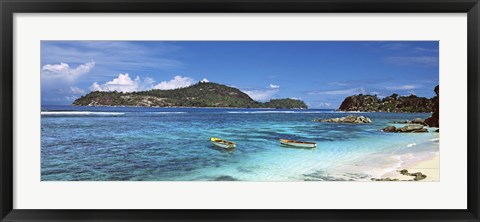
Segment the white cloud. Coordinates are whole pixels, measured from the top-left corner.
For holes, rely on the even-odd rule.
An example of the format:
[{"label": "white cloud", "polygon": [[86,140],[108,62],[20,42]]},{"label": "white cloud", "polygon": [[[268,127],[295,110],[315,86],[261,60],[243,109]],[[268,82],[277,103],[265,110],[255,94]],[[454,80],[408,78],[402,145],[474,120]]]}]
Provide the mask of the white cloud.
[{"label": "white cloud", "polygon": [[[146,78],[143,80],[138,76],[134,79],[130,78],[129,74],[119,74],[117,78],[114,79],[103,84],[99,84],[98,82],[94,82],[89,88],[91,91],[116,91],[127,92],[140,91],[154,89],[167,90],[187,87],[197,82],[193,78],[181,76],[176,76],[172,79],[168,81],[163,81],[156,85],[151,85],[156,81],[151,78]],[[248,95],[253,99],[257,101],[267,101],[271,99],[279,90],[279,86],[271,84],[265,89],[255,89],[241,90]],[[209,82],[209,80],[205,78],[200,81],[203,82]]]},{"label": "white cloud", "polygon": [[330,107],[333,105],[331,103],[325,102],[320,102],[319,104],[318,102],[318,107]]},{"label": "white cloud", "polygon": [[[92,91],[112,91],[127,92],[142,91],[154,89],[159,89],[164,90],[180,88],[187,87],[195,83],[196,81],[189,77],[176,76],[172,79],[168,81],[163,81],[156,85],[152,85],[156,81],[152,78],[148,77],[142,80],[138,75],[135,79],[131,78],[128,73],[123,74],[119,74],[118,77],[114,79],[103,84],[99,84],[98,82],[93,82],[89,88]],[[205,78],[203,81],[209,82]]]},{"label": "white cloud", "polygon": [[438,48],[429,48],[417,47],[414,49],[418,52],[431,52],[438,53]]},{"label": "white cloud", "polygon": [[188,77],[176,76],[171,80],[169,81],[164,81],[153,87],[156,89],[166,90],[171,89],[182,88],[187,87],[195,83],[194,79]]},{"label": "white cloud", "polygon": [[251,97],[254,100],[263,102],[268,101],[273,98],[275,94],[279,92],[279,90],[280,86],[271,84],[269,84],[269,86],[264,89],[241,89],[241,91],[245,93]]},{"label": "white cloud", "polygon": [[410,90],[415,89],[420,87],[416,85],[401,85],[399,86],[393,86],[385,87],[385,89],[390,90]]},{"label": "white cloud", "polygon": [[96,82],[93,82],[95,83],[91,83],[93,84],[89,87],[90,91],[103,91],[101,86]]},{"label": "white cloud", "polygon": [[176,68],[183,65],[181,61],[171,59],[171,55],[175,55],[182,47],[166,42],[152,42],[145,44],[141,42],[131,41],[46,41],[41,43],[41,52],[42,64],[53,63],[60,61],[71,64],[74,63],[82,63],[85,61],[94,60],[97,64],[101,64],[102,73],[115,73],[119,70],[136,70],[140,71],[166,69]]},{"label": "white cloud", "polygon": [[327,83],[328,85],[337,86],[347,86],[352,84],[350,83],[337,81],[335,82],[331,82]]},{"label": "white cloud", "polygon": [[151,84],[155,83],[155,79],[154,79],[150,77],[146,77],[144,81],[145,84]]},{"label": "white cloud", "polygon": [[71,102],[81,96],[85,95],[85,90],[75,86],[62,85],[52,90],[54,91],[42,91],[42,95],[43,94],[47,95],[47,97],[42,99],[44,101],[49,103],[66,102]]},{"label": "white cloud", "polygon": [[281,87],[278,85],[271,84],[270,83],[269,88],[273,89],[277,89]]},{"label": "white cloud", "polygon": [[370,93],[368,94],[375,95],[379,98],[382,99],[388,96],[386,94],[385,96],[382,92],[376,91],[370,91],[372,92],[368,92]]},{"label": "white cloud", "polygon": [[336,108],[336,105],[330,102],[324,101],[309,101],[311,102],[306,102],[306,103],[309,108],[318,109],[332,109]]},{"label": "white cloud", "polygon": [[48,64],[43,66],[42,69],[44,71],[51,72],[55,73],[62,72],[69,70],[70,70],[70,68],[68,64],[61,62],[63,63],[57,64],[52,64],[54,65]]},{"label": "white cloud", "polygon": [[48,64],[43,66],[41,72],[41,77],[45,79],[46,80],[50,79],[61,80],[66,81],[71,83],[73,82],[79,77],[91,71],[95,66],[95,62],[91,61],[80,65],[75,68],[70,67],[70,65],[66,63],[54,64]]},{"label": "white cloud", "polygon": [[42,101],[53,102],[72,101],[81,96],[85,94],[84,90],[76,86],[75,85],[81,77],[90,72],[95,66],[95,61],[85,63],[81,64],[75,67],[72,67],[67,63],[62,62],[57,64],[48,64],[44,65],[41,69]]},{"label": "white cloud", "polygon": [[155,81],[151,78],[146,78],[145,80],[141,80],[141,78],[137,76],[135,79],[131,79],[128,73],[125,74],[119,74],[118,77],[101,85],[96,82],[95,82],[88,88],[92,91],[109,91],[130,92],[137,91],[148,90],[152,88],[152,84]]},{"label": "white cloud", "polygon": [[77,99],[78,98],[80,97],[78,96],[72,95],[70,96],[64,96],[64,100],[67,101],[71,102]]},{"label": "white cloud", "polygon": [[85,91],[84,90],[74,86],[70,86],[70,92],[76,95],[81,95],[85,94]]},{"label": "white cloud", "polygon": [[434,56],[413,56],[409,57],[408,56],[404,57],[389,57],[385,58],[385,61],[396,65],[409,66],[413,65],[430,66],[434,66],[438,65],[439,59],[438,61],[438,57]]},{"label": "white cloud", "polygon": [[259,89],[261,90],[241,90],[248,95],[254,100],[263,102],[266,101],[270,100],[278,91],[279,90],[263,90]]}]

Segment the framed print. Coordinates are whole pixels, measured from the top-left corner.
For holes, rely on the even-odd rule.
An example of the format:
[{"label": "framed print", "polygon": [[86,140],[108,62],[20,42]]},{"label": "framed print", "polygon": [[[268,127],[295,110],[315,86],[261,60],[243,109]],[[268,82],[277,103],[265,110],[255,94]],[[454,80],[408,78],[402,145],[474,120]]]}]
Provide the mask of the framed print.
[{"label": "framed print", "polygon": [[479,1],[321,1],[148,1],[42,1],[1,1],[2,21],[2,52],[1,193],[1,221],[46,221],[65,220],[106,221],[119,220],[198,221],[209,220],[286,221],[309,220],[341,221],[372,220],[399,221],[478,221],[478,99]]}]

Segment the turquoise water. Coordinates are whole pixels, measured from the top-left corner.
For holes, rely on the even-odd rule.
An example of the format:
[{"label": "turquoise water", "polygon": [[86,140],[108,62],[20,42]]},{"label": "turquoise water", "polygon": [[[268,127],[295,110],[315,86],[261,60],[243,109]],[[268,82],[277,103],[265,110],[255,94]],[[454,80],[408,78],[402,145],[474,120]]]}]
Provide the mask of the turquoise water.
[{"label": "turquoise water", "polygon": [[[398,159],[390,157],[407,153],[420,156],[433,151],[438,151],[438,143],[431,142],[439,135],[433,132],[410,134],[384,133],[379,130],[395,121],[427,117],[431,114],[377,113],[355,113],[372,118],[373,124],[341,124],[312,122],[316,118],[328,118],[345,116],[349,114],[330,110],[290,110],[193,108],[155,108],[42,106],[42,122],[41,177],[42,181],[187,181],[232,180],[255,181],[354,180],[368,180],[387,168],[398,164]],[[278,138],[283,138],[317,142],[317,148],[311,150],[281,147]],[[231,152],[218,149],[212,146],[209,141],[209,137],[218,137],[237,142],[237,148]]]}]

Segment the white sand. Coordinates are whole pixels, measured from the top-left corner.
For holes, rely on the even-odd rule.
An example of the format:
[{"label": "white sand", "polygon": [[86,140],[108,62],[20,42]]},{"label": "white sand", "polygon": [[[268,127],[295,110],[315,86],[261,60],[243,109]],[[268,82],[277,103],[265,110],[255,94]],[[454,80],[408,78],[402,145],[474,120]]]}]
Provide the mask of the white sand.
[{"label": "white sand", "polygon": [[410,180],[414,178],[411,176],[407,176],[400,174],[400,170],[406,169],[409,173],[413,173],[420,172],[423,174],[427,175],[427,177],[420,181],[428,182],[435,181],[439,181],[440,173],[439,168],[440,164],[439,159],[439,154],[437,151],[432,158],[424,160],[405,166],[401,166],[394,171],[384,174],[381,178],[387,178],[403,180]]}]

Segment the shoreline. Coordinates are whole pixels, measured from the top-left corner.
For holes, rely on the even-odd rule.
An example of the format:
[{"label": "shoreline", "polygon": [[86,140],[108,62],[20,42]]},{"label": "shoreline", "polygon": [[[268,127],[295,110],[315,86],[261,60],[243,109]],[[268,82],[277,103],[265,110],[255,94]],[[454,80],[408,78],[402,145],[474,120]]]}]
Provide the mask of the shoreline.
[{"label": "shoreline", "polygon": [[[91,105],[93,106],[87,105],[86,106],[80,105],[75,105],[72,104],[68,105],[61,105],[59,106],[81,107],[113,107],[130,108],[128,107],[135,108],[202,108],[223,109],[268,109],[266,110],[274,109],[272,110],[278,109],[282,109],[303,110],[308,110],[313,108],[266,108],[258,107],[259,108],[251,107],[199,107],[177,106],[139,106],[117,105],[113,106],[105,105]],[[356,110],[354,111],[350,111],[335,109],[318,109],[314,108],[312,109],[315,110],[331,110],[337,113],[416,113],[423,114],[434,113],[432,112],[402,112],[404,111],[396,112],[374,111],[360,111]]]},{"label": "shoreline", "polygon": [[121,106],[117,106],[99,105],[91,106],[87,105],[87,106],[76,105],[70,104],[72,105],[66,105],[64,106],[79,107],[112,107],[131,108],[203,108],[222,109],[269,109],[267,110],[274,109],[272,110],[279,109],[284,109],[303,110],[308,110],[308,108],[263,108],[243,107],[198,107],[178,106],[127,106],[129,105]]},{"label": "shoreline", "polygon": [[403,175],[399,172],[402,170],[408,170],[409,173],[415,173],[419,172],[427,176],[427,177],[419,182],[440,182],[440,173],[439,169],[440,165],[439,155],[439,151],[434,151],[436,152],[431,152],[432,155],[426,158],[416,161],[409,163],[403,163],[393,171],[388,172],[384,174],[379,178],[384,179],[396,179],[400,181],[412,180],[414,178],[411,176]]},{"label": "shoreline", "polygon": [[[168,108],[176,109],[180,108],[195,109],[233,109],[231,110],[240,109],[247,109],[270,110],[301,110],[305,111],[312,110],[331,111],[334,113],[342,114],[343,113],[348,114],[381,113],[394,113],[417,114],[427,114],[429,113],[413,112],[388,112],[366,111],[340,111],[336,109],[330,109],[300,108],[263,108],[241,107],[196,107],[174,106],[164,106],[166,107],[158,106],[88,106],[68,105],[44,105],[47,106],[58,106],[75,107],[96,108],[94,107],[107,108],[165,108],[170,109]],[[40,111],[73,111],[66,109],[58,109],[60,110],[52,109],[52,110],[49,109]],[[77,111],[79,110],[74,110]]]}]

